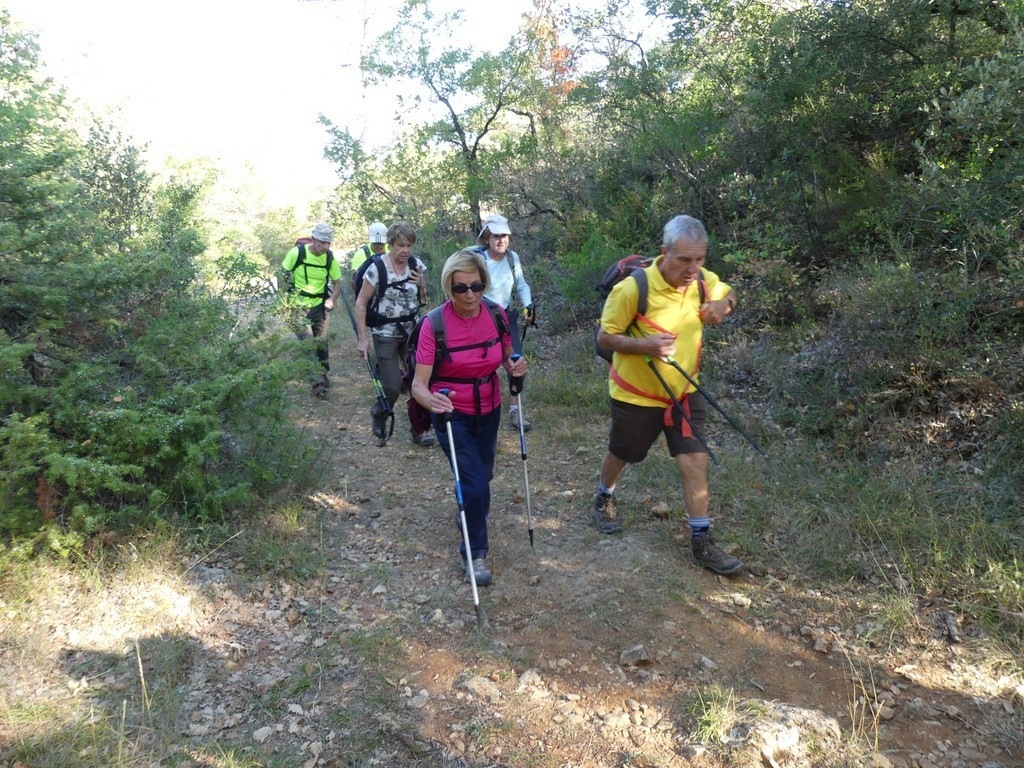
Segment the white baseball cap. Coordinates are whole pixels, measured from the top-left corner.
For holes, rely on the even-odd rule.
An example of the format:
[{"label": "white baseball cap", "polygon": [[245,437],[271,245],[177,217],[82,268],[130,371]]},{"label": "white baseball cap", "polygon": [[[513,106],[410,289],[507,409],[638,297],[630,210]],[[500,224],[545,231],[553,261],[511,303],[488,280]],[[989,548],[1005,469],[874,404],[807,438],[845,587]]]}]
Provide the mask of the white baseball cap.
[{"label": "white baseball cap", "polygon": [[492,235],[502,235],[506,234],[511,235],[511,231],[509,227],[508,221],[504,216],[497,214],[493,214],[485,219],[483,226],[478,236],[477,241],[478,245],[482,246],[486,246],[487,242],[484,238],[484,233],[488,232]]}]

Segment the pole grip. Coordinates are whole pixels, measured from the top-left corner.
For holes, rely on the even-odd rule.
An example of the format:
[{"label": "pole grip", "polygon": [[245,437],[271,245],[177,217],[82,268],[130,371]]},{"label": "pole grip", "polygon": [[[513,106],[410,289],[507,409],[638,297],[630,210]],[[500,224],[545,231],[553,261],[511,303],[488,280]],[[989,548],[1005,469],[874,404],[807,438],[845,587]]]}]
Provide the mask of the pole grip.
[{"label": "pole grip", "polygon": [[[524,386],[525,376],[515,376],[509,375],[509,389],[512,396],[518,396],[522,391]],[[510,356],[510,360],[514,363],[523,356],[518,353],[514,353]]]},{"label": "pole grip", "polygon": [[[443,430],[445,429],[449,419],[449,413],[436,414],[438,428]],[[450,397],[451,390],[445,388],[438,390],[438,393],[443,395],[446,397]]]}]

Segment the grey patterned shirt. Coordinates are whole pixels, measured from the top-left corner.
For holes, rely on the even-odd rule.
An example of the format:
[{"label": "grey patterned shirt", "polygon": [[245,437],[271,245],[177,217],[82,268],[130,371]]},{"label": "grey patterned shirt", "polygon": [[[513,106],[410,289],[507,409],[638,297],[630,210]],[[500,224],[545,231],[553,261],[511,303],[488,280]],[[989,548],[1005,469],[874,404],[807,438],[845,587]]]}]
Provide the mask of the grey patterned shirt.
[{"label": "grey patterned shirt", "polygon": [[[382,259],[386,272],[387,287],[383,296],[377,306],[377,312],[384,317],[395,318],[419,313],[419,287],[410,279],[413,265],[425,276],[426,265],[416,257],[412,255],[402,275],[393,272],[388,259]],[[415,318],[402,323],[389,323],[383,326],[368,329],[373,335],[386,338],[406,338],[413,328],[416,322]],[[377,263],[369,265],[363,278],[377,289],[379,284]]]}]

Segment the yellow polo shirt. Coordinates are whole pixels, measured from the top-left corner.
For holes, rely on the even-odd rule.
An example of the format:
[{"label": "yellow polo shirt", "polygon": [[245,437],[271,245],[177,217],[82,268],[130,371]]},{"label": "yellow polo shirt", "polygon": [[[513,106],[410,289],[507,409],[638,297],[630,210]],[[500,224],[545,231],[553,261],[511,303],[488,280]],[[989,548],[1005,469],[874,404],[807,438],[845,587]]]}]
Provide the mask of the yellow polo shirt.
[{"label": "yellow polo shirt", "polygon": [[[696,280],[683,293],[666,283],[658,268],[663,256],[646,269],[649,289],[646,316],[650,323],[638,318],[639,335],[650,335],[663,329],[676,337],[675,361],[695,379],[701,353],[703,324],[699,317],[700,295]],[[605,303],[600,323],[607,334],[625,334],[635,318],[638,304],[639,289],[635,279],[627,278],[614,287]],[[637,390],[663,398],[667,396],[665,389],[642,356],[614,352],[612,366],[622,379]],[[666,403],[625,390],[609,375],[609,394],[613,399],[642,406],[664,408]],[[694,390],[693,386],[671,365],[655,360],[658,371],[677,396]],[[732,290],[712,272],[703,269],[707,301],[722,299]],[[637,336],[637,327],[633,327],[630,332]]]}]

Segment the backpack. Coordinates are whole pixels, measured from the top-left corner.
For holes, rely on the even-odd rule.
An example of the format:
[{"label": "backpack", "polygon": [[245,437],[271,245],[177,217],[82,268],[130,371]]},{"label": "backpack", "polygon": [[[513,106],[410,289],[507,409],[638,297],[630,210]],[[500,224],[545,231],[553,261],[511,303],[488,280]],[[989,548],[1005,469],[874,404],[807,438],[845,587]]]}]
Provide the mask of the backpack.
[{"label": "backpack", "polygon": [[412,373],[416,368],[416,348],[424,323],[429,322],[432,328],[435,346],[431,383],[441,380],[454,383],[473,383],[475,389],[478,415],[480,411],[480,403],[479,386],[497,376],[496,372],[482,379],[475,379],[455,377],[439,377],[438,368],[443,360],[452,361],[451,352],[477,348],[485,348],[501,342],[502,335],[510,335],[510,330],[502,315],[500,306],[495,302],[482,297],[482,301],[493,320],[497,337],[491,340],[458,347],[449,348],[446,343],[446,334],[443,316],[444,305],[437,306],[419,319],[410,335],[407,350],[407,369]]},{"label": "backpack", "polygon": [[[383,299],[388,288],[405,285],[410,279],[409,277],[391,282],[386,281],[387,273],[382,254],[375,254],[363,262],[353,276],[352,284],[354,296],[358,299],[363,283],[366,271],[372,263],[377,265],[378,285],[373,298],[368,304],[366,310],[366,324],[368,328],[381,327],[390,323],[401,323],[417,319],[418,311],[396,318],[385,317],[378,312],[379,303]],[[415,261],[410,265],[410,269],[419,269],[423,266],[421,261],[415,257],[411,258]]]},{"label": "backpack", "polygon": [[[612,264],[605,273],[603,279],[594,289],[601,295],[602,305],[616,284],[631,276],[638,283],[638,300],[636,316],[645,315],[647,308],[649,287],[646,273],[644,269],[648,267],[655,261],[655,257],[632,254]],[[611,362],[613,353],[597,344],[597,333],[600,329],[599,322],[595,330],[595,353],[604,360]],[[706,288],[703,268],[698,279],[699,300],[702,304],[706,298]]]},{"label": "backpack", "polygon": [[326,253],[326,261],[324,266],[315,265],[306,263],[306,246],[313,242],[312,237],[304,237],[297,240],[298,254],[296,261],[290,271],[293,275],[301,265],[303,269],[306,283],[309,284],[308,269],[325,269],[325,280],[322,292],[313,294],[298,290],[293,283],[289,290],[304,296],[317,296],[325,300],[331,297],[333,289],[330,273],[334,258],[332,252],[329,248]]}]

